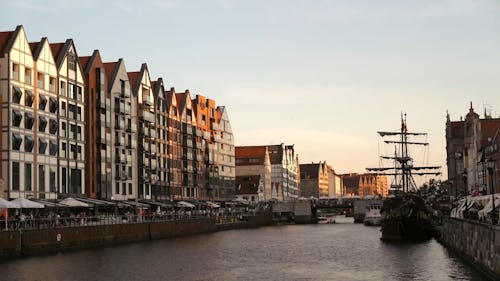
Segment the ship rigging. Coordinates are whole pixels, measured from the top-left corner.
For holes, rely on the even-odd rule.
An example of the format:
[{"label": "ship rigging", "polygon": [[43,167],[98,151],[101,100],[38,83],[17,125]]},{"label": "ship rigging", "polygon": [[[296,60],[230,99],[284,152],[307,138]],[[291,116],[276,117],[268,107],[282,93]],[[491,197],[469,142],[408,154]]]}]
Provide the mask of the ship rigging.
[{"label": "ship rigging", "polygon": [[428,142],[413,141],[409,141],[410,137],[426,136],[428,133],[418,132],[408,132],[407,127],[406,114],[401,114],[401,127],[400,131],[381,131],[377,132],[380,137],[385,138],[391,137],[394,139],[384,139],[384,143],[389,144],[395,144],[394,152],[394,156],[380,156],[381,159],[388,160],[393,160],[394,165],[391,167],[378,167],[366,168],[369,172],[374,172],[378,175],[385,175],[393,177],[393,182],[391,185],[391,189],[404,192],[417,191],[417,186],[413,176],[417,176],[432,175],[437,176],[441,174],[440,170],[441,166],[415,166],[413,163],[413,158],[409,156],[409,146],[414,145],[428,147]]}]

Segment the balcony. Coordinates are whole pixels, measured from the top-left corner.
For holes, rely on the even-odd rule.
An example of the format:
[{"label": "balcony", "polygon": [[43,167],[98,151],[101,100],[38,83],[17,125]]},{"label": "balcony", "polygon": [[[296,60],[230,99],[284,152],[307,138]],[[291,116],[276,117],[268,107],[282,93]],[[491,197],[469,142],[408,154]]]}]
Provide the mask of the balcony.
[{"label": "balcony", "polygon": [[116,139],[115,142],[115,146],[121,146],[122,143],[120,139]]},{"label": "balcony", "polygon": [[150,95],[146,95],[148,96],[143,96],[143,102],[145,105],[149,105],[150,106],[154,105],[154,100],[152,96]]},{"label": "balcony", "polygon": [[139,113],[141,118],[146,121],[152,123],[154,123],[154,114],[148,110],[140,110]]}]

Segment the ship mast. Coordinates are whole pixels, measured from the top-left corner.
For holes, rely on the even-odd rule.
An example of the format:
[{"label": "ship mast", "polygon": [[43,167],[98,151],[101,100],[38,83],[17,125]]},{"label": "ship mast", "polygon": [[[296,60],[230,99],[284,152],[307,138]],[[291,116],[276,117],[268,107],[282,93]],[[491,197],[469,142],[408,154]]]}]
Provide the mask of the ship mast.
[{"label": "ship mast", "polygon": [[[408,192],[416,189],[416,185],[412,175],[440,175],[440,166],[413,166],[413,159],[409,156],[408,145],[419,145],[428,146],[428,142],[415,142],[409,141],[409,136],[420,136],[427,135],[426,133],[414,132],[408,132],[407,127],[406,114],[401,113],[401,128],[399,132],[395,132],[379,131],[378,133],[382,138],[389,137],[399,136],[399,141],[391,140],[384,140],[384,143],[389,144],[396,144],[394,157],[386,156],[379,156],[383,159],[394,159],[394,167],[388,167],[366,168],[368,171],[375,172],[379,175],[383,175],[394,176],[394,187],[399,190],[400,189],[404,192]],[[385,171],[389,171],[394,169],[394,173],[388,173]],[[399,156],[398,153],[398,145],[399,147]]]}]

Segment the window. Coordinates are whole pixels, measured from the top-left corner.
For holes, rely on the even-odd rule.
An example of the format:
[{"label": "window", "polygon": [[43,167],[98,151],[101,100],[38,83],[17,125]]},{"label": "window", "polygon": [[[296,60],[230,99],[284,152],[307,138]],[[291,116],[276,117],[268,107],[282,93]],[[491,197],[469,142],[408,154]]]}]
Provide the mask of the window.
[{"label": "window", "polygon": [[34,140],[32,136],[25,136],[25,152],[32,152],[34,145]]},{"label": "window", "polygon": [[66,193],[66,183],[67,179],[66,168],[62,168],[62,172],[61,176],[62,180],[61,179],[62,187],[62,193]]},{"label": "window", "polygon": [[68,69],[69,68],[71,70],[76,71],[76,64],[77,66],[76,55],[73,53],[69,52],[67,56]]},{"label": "window", "polygon": [[66,143],[62,143],[61,146],[62,153],[64,158],[68,157],[67,156],[66,149],[67,151]]},{"label": "window", "polygon": [[60,81],[60,89],[59,94],[62,96],[66,96],[66,82],[62,81]]},{"label": "window", "polygon": [[49,146],[49,153],[51,156],[55,156],[57,153],[58,148],[57,141],[51,140],[50,139]]},{"label": "window", "polygon": [[33,105],[34,99],[34,95],[32,91],[26,90],[25,93],[26,94],[25,99],[25,105],[31,107]]},{"label": "window", "polygon": [[19,110],[15,110],[15,108],[12,112],[12,125],[16,127],[19,127],[22,119],[22,114]]},{"label": "window", "polygon": [[34,118],[33,113],[27,112],[25,114],[25,128],[28,129],[32,129],[33,127],[34,122]]},{"label": "window", "polygon": [[49,102],[49,109],[50,113],[54,113],[56,112],[58,107],[57,100],[56,98],[50,97]]},{"label": "window", "polygon": [[38,141],[39,144],[38,149],[39,150],[38,153],[41,154],[45,154],[46,149],[47,147],[47,143],[48,145],[47,141],[41,138],[39,138]]},{"label": "window", "polygon": [[115,192],[116,194],[120,194],[120,187],[119,183],[116,183],[115,188]]},{"label": "window", "polygon": [[81,86],[77,86],[77,90],[76,91],[77,95],[76,99],[79,101],[82,101],[82,88]]},{"label": "window", "polygon": [[126,183],[122,183],[122,195],[126,195],[127,188],[126,187]]},{"label": "window", "polygon": [[130,182],[128,185],[128,192],[129,190],[128,194],[132,194],[132,185]]},{"label": "window", "polygon": [[32,85],[31,73],[32,73],[31,69],[29,68],[25,68],[24,79],[25,84]]},{"label": "window", "polygon": [[40,192],[44,192],[45,190],[45,174],[44,165],[39,165],[38,174],[39,177],[38,181],[39,185],[39,190]]},{"label": "window", "polygon": [[19,162],[12,162],[12,190],[19,190],[20,182],[20,167]]},{"label": "window", "polygon": [[56,133],[58,129],[58,124],[56,120],[54,119],[50,119],[49,124],[49,130],[50,134],[56,134]]},{"label": "window", "polygon": [[43,116],[39,116],[39,121],[38,125],[39,125],[38,131],[41,132],[45,132],[45,131],[47,124],[47,118]]},{"label": "window", "polygon": [[25,163],[25,172],[24,170],[25,178],[25,190],[28,191],[32,191],[32,167],[31,163]]},{"label": "window", "polygon": [[22,142],[22,138],[20,134],[18,134],[14,133],[12,139],[12,146],[13,150],[20,150],[20,147]]},{"label": "window", "polygon": [[56,80],[54,77],[50,77],[49,80],[49,90],[51,93],[55,93],[56,81]]},{"label": "window", "polygon": [[66,102],[61,102],[61,110],[60,112],[61,116],[66,116]]},{"label": "window", "polygon": [[43,73],[39,72],[37,74],[37,88],[39,89],[43,89],[41,90],[45,89],[45,75]]},{"label": "window", "polygon": [[14,63],[12,65],[12,74],[13,80],[19,81],[19,65]]},{"label": "window", "polygon": [[51,192],[55,192],[57,191],[56,186],[56,174],[53,168],[51,168],[49,174],[49,187]]},{"label": "window", "polygon": [[82,109],[81,107],[77,107],[77,120],[80,120],[81,122],[82,118]]},{"label": "window", "polygon": [[19,87],[15,86],[14,85],[12,89],[13,93],[13,97],[12,102],[15,103],[20,104],[20,102],[22,95],[22,91]]},{"label": "window", "polygon": [[39,109],[41,110],[45,110],[47,103],[47,97],[44,95],[40,94],[39,97]]}]

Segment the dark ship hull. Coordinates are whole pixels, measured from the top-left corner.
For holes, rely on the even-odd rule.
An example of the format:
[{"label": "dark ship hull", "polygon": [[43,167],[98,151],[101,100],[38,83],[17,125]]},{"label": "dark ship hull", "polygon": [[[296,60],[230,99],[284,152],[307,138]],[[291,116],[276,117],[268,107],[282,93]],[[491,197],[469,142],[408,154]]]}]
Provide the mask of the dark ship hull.
[{"label": "dark ship hull", "polygon": [[432,215],[432,210],[428,207],[420,196],[413,194],[399,194],[394,197],[384,200],[381,212],[382,216],[382,235],[381,239],[385,241],[425,241],[430,239],[434,236],[435,230]]}]

